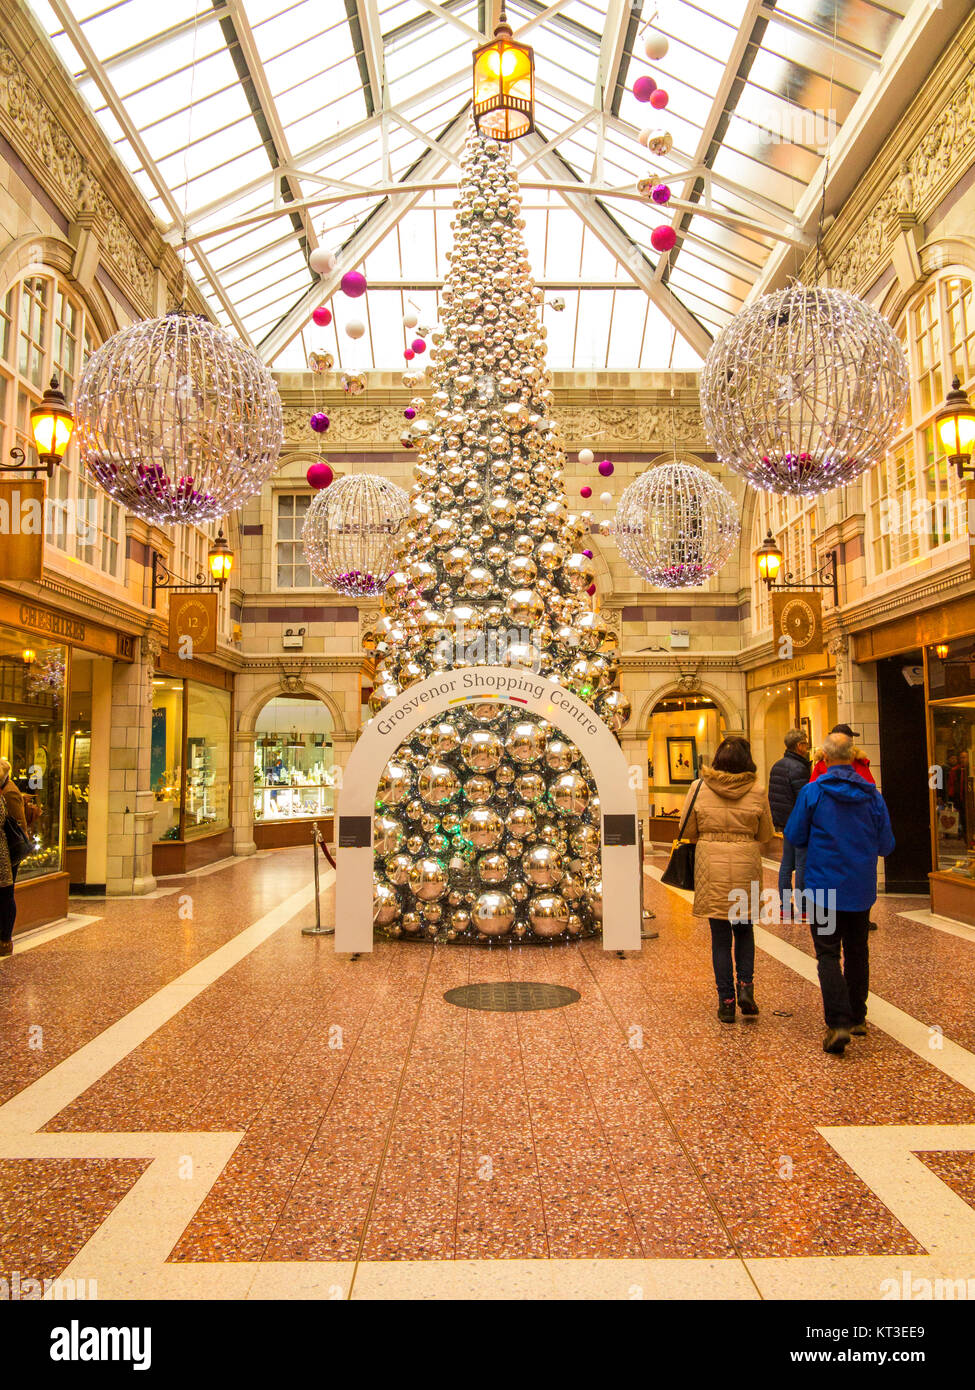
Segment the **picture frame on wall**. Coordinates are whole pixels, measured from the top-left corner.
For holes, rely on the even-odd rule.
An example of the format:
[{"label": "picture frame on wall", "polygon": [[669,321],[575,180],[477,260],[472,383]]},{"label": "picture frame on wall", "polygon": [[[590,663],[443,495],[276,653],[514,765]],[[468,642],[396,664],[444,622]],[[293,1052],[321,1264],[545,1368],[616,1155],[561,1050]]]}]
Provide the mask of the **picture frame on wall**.
[{"label": "picture frame on wall", "polygon": [[667,737],[668,774],[671,784],[691,783],[698,776],[698,758],[695,737]]}]

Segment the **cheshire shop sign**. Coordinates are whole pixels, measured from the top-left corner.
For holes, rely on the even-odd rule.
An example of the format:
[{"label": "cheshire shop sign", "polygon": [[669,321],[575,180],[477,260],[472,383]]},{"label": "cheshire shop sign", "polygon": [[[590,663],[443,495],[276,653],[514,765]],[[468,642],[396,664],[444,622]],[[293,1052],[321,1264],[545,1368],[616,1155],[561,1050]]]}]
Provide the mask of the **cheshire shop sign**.
[{"label": "cheshire shop sign", "polygon": [[365,953],[373,950],[373,853],[371,836],[377,784],[390,757],[428,719],[449,712],[452,706],[498,701],[544,719],[581,748],[595,782],[602,812],[603,949],[608,950],[639,950],[641,945],[641,866],[638,847],[636,798],[623,752],[608,726],[576,695],[547,678],[511,668],[489,666],[461,668],[433,675],[403,692],[365,726],[346,766],[338,807],[335,951]]},{"label": "cheshire shop sign", "polygon": [[435,702],[440,709],[463,703],[484,703],[494,700],[519,705],[565,730],[564,719],[571,719],[576,738],[579,733],[593,738],[605,727],[584,703],[554,682],[509,670],[495,671],[475,668],[434,679],[394,700],[367,728],[374,726],[383,738],[394,734],[401,742],[403,722],[425,706]]}]

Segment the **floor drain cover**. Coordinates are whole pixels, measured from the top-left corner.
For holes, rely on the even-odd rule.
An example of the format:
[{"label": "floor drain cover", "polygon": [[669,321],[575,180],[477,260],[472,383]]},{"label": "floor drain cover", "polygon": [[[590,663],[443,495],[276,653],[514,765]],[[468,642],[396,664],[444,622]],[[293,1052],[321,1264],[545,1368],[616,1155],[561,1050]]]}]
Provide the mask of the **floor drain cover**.
[{"label": "floor drain cover", "polygon": [[561,1007],[579,1000],[579,992],[568,987],[543,983],[521,982],[474,983],[448,990],[443,996],[446,1001],[460,1007],[490,1011],[511,1012],[537,1010]]}]

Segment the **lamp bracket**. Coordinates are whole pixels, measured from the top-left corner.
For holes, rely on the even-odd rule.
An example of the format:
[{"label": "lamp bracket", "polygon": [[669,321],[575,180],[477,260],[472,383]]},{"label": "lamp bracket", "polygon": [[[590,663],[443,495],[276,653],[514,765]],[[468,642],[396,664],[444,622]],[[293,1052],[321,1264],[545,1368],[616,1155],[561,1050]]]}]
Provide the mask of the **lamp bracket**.
[{"label": "lamp bracket", "polygon": [[834,606],[839,607],[838,586],[838,552],[834,549],[827,552],[822,564],[813,573],[818,576],[818,580],[804,578],[798,579],[789,571],[782,580],[772,580],[766,577],[764,581],[769,590],[783,590],[822,589],[832,591]]},{"label": "lamp bracket", "polygon": [[198,572],[196,580],[191,582],[184,580],[167,567],[158,551],[152,551],[152,594],[151,605],[154,609],[157,590],[164,589],[171,591],[222,591],[227,580],[209,580],[203,571]]}]

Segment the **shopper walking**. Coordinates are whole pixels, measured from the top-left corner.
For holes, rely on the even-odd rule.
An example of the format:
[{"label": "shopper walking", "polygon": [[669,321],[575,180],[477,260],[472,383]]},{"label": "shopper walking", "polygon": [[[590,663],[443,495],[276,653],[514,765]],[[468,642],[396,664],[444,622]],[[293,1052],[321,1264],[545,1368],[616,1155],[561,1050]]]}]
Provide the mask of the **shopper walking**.
[{"label": "shopper walking", "polygon": [[[776,830],[783,831],[801,790],[810,780],[811,766],[807,736],[802,729],[794,728],[785,735],[785,754],[772,766],[769,776],[768,798],[773,822]],[[805,847],[794,845],[784,836],[778,879],[782,921],[805,920],[805,913],[801,906],[806,854]],[[797,900],[800,905],[798,918],[795,909]]]},{"label": "shopper walking", "polygon": [[18,824],[25,834],[29,834],[25,811],[25,806],[23,794],[11,778],[11,765],[8,759],[0,757],[0,795],[6,804],[7,814]]},{"label": "shopper walking", "polygon": [[719,1002],[718,1019],[732,1024],[736,1017],[736,1001],[744,1017],[754,1017],[760,1012],[754,998],[754,929],[748,910],[742,906],[760,898],[762,875],[762,850],[773,838],[774,830],[766,792],[757,784],[756,767],[745,738],[724,738],[699,782],[689,792],[680,818],[685,822],[682,838],[696,842],[693,914],[709,919],[712,944],[712,960]]},{"label": "shopper walking", "polygon": [[4,825],[8,815],[6,799],[0,794],[0,958],[12,955],[12,937],[16,914],[14,879]]},{"label": "shopper walking", "polygon": [[[875,785],[875,780],[870,770],[870,760],[859,748],[852,744],[852,769],[868,782]],[[824,751],[820,751],[812,770],[810,780],[815,780],[827,771],[827,763]],[[853,730],[849,724],[839,723],[830,730],[831,735],[838,734],[854,740],[860,737],[859,733]]]},{"label": "shopper walking", "polygon": [[891,853],[895,844],[887,808],[879,791],[854,770],[854,740],[846,734],[830,733],[823,748],[826,772],[802,790],[784,832],[793,843],[807,847],[805,880],[807,901],[814,904],[814,919],[811,925],[827,1029],[822,1048],[829,1053],[842,1054],[853,1035],[865,1036],[867,996],[869,989],[869,913],[877,895],[877,857]]}]

